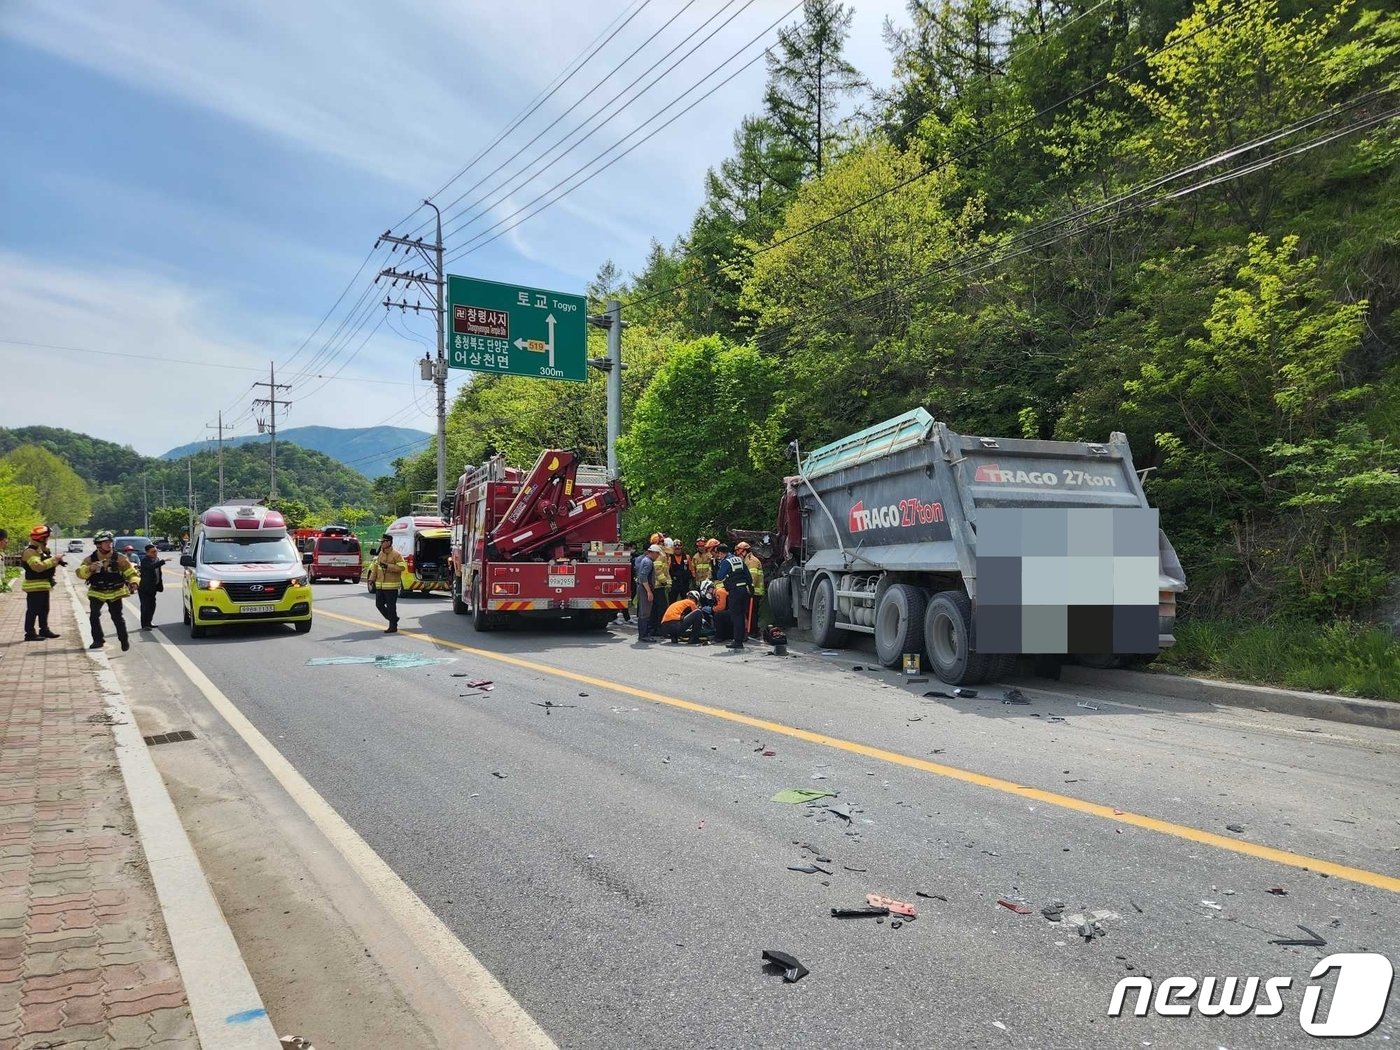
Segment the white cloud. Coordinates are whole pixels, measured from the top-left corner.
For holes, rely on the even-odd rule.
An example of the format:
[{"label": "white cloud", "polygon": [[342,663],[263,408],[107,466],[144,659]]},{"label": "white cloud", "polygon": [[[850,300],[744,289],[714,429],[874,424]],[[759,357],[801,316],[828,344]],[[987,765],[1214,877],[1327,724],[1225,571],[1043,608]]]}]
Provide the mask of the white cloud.
[{"label": "white cloud", "polygon": [[[245,409],[251,386],[272,357],[287,357],[287,332],[308,332],[307,320],[246,315],[219,296],[151,273],[105,267],[69,267],[47,264],[17,253],[0,251],[0,339],[206,363],[163,365],[137,359],[0,344],[0,373],[6,377],[0,410],[5,426],[46,425],[66,427],[154,454],[204,437],[203,427],[222,408],[232,410],[226,421]],[[412,402],[414,388],[308,378],[294,392],[289,425],[369,426]],[[416,379],[418,350],[385,329],[367,343],[345,374],[406,381]],[[84,395],[84,384],[95,381],[107,384],[100,405]],[[430,427],[416,412],[398,425]],[[341,358],[316,371],[327,375],[339,366]],[[251,419],[243,419],[241,433],[253,429]],[[110,399],[125,407],[111,412]],[[363,331],[349,346],[358,347]]]}]

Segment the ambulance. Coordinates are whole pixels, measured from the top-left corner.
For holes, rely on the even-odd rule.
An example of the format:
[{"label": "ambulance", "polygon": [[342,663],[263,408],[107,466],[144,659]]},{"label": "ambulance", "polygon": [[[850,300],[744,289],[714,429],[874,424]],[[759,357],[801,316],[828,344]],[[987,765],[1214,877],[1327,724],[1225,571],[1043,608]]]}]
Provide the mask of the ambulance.
[{"label": "ambulance", "polygon": [[184,621],[194,638],[203,637],[208,628],[250,623],[292,623],[297,633],[309,632],[312,622],[312,593],[303,554],[297,548],[279,512],[255,505],[222,505],[204,511],[196,527],[189,552],[179,559],[185,571],[182,599]]},{"label": "ambulance", "polygon": [[[392,540],[394,548],[405,558],[405,569],[401,578],[400,592],[419,594],[449,591],[451,578],[451,530],[441,517],[407,515],[397,519],[384,531]],[[365,566],[363,576],[367,581],[373,560]]]}]

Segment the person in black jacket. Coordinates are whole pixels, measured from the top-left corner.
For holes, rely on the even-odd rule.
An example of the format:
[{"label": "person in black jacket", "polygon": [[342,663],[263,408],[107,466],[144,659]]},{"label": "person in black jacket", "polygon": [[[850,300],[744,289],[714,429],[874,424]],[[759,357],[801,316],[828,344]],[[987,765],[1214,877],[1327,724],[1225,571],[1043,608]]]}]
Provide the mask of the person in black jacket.
[{"label": "person in black jacket", "polygon": [[714,576],[716,583],[725,587],[728,596],[727,607],[731,620],[733,641],[723,648],[734,650],[743,650],[747,631],[747,621],[753,586],[753,582],[750,570],[741,556],[728,554],[728,546],[722,543],[716,548],[717,558]]},{"label": "person in black jacket", "polygon": [[140,573],[140,581],[138,585],[138,594],[140,606],[140,630],[147,631],[154,629],[152,623],[157,601],[156,594],[163,590],[163,578],[162,567],[166,562],[158,558],[158,551],[154,543],[148,543],[137,567]]}]

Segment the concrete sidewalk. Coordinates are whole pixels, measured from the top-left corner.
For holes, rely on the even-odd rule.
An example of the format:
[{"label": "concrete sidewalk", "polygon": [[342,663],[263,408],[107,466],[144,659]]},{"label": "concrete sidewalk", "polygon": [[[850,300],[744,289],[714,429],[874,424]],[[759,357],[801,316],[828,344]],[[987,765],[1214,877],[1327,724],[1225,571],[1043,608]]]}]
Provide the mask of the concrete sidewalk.
[{"label": "concrete sidewalk", "polygon": [[147,861],[112,730],[123,719],[108,706],[98,678],[99,664],[86,653],[69,597],[60,586],[52,595],[50,624],[62,637],[41,642],[21,642],[24,601],[20,593],[0,593],[0,1050],[37,1050],[41,1047],[197,1047],[201,1044]]}]

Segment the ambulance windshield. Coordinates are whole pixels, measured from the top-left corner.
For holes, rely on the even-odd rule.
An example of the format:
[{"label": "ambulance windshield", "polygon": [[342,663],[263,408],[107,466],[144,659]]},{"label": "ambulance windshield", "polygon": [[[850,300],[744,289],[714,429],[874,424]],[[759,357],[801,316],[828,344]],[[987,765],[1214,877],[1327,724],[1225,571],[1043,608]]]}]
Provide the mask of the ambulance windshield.
[{"label": "ambulance windshield", "polygon": [[300,564],[301,558],[290,538],[282,536],[275,538],[246,538],[216,539],[206,538],[203,543],[200,560],[205,565],[225,565],[255,563],[270,564]]}]

